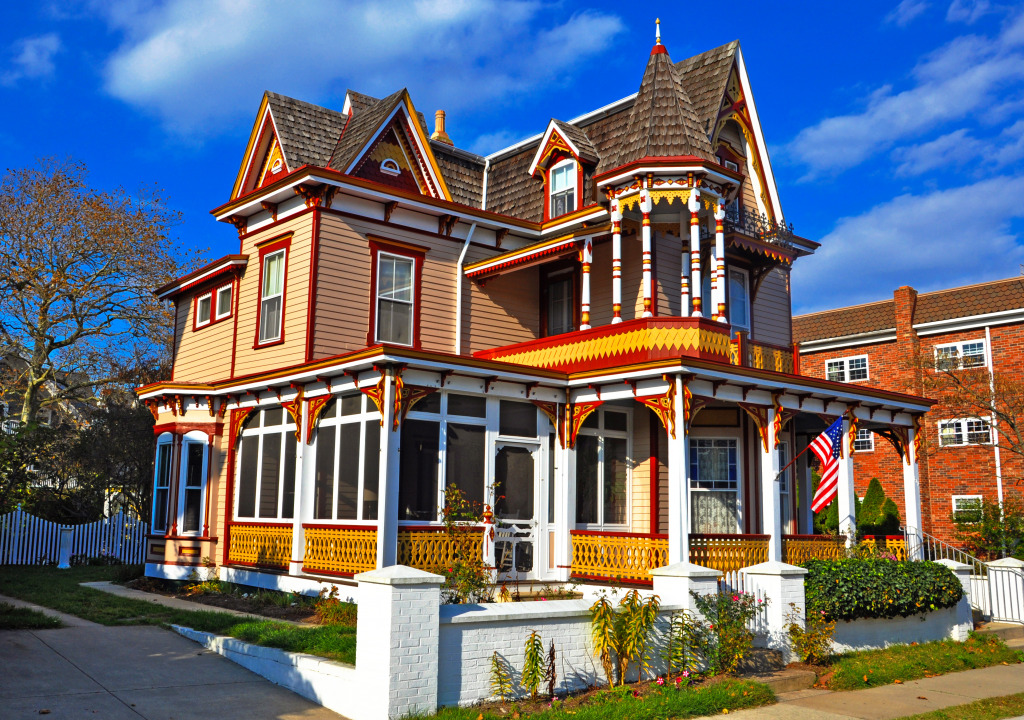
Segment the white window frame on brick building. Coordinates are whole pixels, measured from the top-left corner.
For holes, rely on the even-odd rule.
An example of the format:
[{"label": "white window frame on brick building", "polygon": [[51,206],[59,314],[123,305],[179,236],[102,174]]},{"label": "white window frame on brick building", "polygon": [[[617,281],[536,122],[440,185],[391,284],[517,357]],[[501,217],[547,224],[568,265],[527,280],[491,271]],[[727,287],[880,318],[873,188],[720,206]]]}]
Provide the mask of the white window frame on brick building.
[{"label": "white window frame on brick building", "polygon": [[[960,418],[938,421],[937,426],[940,447],[958,447],[972,445],[986,445],[992,442],[990,419],[982,418]],[[948,428],[952,432],[945,432]],[[984,439],[980,438],[984,434]]]},{"label": "white window frame on brick building", "polygon": [[951,343],[943,343],[934,347],[935,365],[935,370],[949,370],[982,368],[987,365],[987,351],[986,340],[982,338]]},{"label": "white window frame on brick building", "polygon": [[871,429],[858,428],[854,442],[854,452],[870,452],[874,451],[874,433]]},{"label": "white window frame on brick building", "polygon": [[[837,382],[854,382],[865,381],[869,379],[869,364],[868,355],[860,355],[842,358],[838,358],[826,361],[826,380]],[[859,375],[862,370],[863,376]],[[853,376],[856,371],[857,377]],[[864,362],[861,368],[861,361]]]},{"label": "white window frame on brick building", "polygon": [[[954,495],[951,497],[952,513],[955,522],[976,522],[981,520],[982,505],[984,501],[983,496],[979,494],[972,495]],[[975,517],[961,517],[960,513],[971,513]]]}]

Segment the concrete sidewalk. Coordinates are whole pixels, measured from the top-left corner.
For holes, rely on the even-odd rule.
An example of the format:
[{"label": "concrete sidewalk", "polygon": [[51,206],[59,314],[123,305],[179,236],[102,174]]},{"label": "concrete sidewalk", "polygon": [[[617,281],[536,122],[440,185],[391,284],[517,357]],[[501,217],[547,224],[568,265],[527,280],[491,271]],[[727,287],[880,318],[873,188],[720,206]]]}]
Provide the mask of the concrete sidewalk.
[{"label": "concrete sidewalk", "polygon": [[793,720],[847,720],[854,718],[861,720],[888,720],[969,703],[986,698],[997,697],[1024,692],[1024,663],[1006,666],[1002,665],[950,674],[892,685],[855,691],[835,692],[824,690],[806,690],[780,694],[776,705],[728,713],[729,717],[745,720],[764,719]]},{"label": "concrete sidewalk", "polygon": [[[0,632],[0,716],[6,720],[26,720],[44,715],[54,718],[98,717],[107,720],[233,719],[276,718],[283,720],[337,720],[342,717],[272,683],[170,631],[151,626],[107,627],[61,614],[68,627],[62,629]],[[0,596],[0,601],[31,607],[51,615],[61,615],[51,610]]]}]

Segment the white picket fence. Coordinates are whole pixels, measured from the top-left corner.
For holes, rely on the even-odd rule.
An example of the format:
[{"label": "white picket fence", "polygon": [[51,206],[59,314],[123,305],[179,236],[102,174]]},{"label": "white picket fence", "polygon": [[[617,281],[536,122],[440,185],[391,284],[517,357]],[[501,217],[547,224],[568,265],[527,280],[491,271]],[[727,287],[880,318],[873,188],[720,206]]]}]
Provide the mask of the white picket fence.
[{"label": "white picket fence", "polygon": [[747,629],[757,636],[766,636],[769,629],[767,613],[767,605],[763,604],[767,597],[763,590],[756,587],[742,570],[725,571],[718,581],[718,588],[720,593],[747,593],[753,595],[758,602],[758,612],[747,622]]},{"label": "white picket fence", "polygon": [[59,541],[61,528],[69,528],[73,530],[72,555],[95,557],[103,555],[114,556],[126,563],[143,563],[148,525],[141,520],[127,516],[120,512],[108,518],[82,525],[64,525],[44,520],[19,509],[0,517],[0,564],[38,564],[57,563],[59,559]]}]

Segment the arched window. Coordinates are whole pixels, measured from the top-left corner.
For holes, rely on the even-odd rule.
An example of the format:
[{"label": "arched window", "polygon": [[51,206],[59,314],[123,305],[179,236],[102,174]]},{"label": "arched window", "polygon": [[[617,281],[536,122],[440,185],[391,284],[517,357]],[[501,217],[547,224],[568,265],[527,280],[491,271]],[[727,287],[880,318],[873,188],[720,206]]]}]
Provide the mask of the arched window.
[{"label": "arched window", "polygon": [[381,172],[391,175],[398,175],[401,173],[401,169],[396,161],[391,158],[386,158],[381,164],[380,168]]}]

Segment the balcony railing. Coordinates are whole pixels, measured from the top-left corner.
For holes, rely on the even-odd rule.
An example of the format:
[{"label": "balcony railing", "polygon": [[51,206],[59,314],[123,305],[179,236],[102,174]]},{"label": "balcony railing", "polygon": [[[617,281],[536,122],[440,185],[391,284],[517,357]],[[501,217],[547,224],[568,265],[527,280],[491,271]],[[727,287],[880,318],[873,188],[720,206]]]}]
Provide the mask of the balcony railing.
[{"label": "balcony railing", "polygon": [[753,212],[743,207],[738,206],[727,209],[724,224],[725,232],[734,232],[753,237],[764,242],[782,245],[788,248],[792,245],[792,239],[794,235],[792,224],[780,223],[772,220],[762,213]]},{"label": "balcony railing", "polygon": [[745,331],[739,331],[730,344],[729,361],[734,365],[740,365],[752,368],[792,374],[800,374],[799,353],[795,346],[785,347],[751,341]]}]

